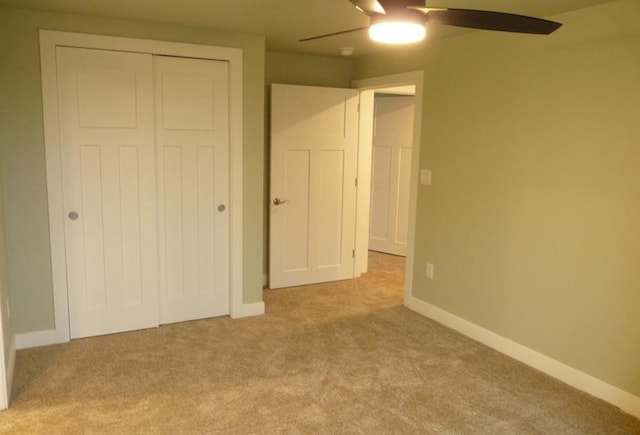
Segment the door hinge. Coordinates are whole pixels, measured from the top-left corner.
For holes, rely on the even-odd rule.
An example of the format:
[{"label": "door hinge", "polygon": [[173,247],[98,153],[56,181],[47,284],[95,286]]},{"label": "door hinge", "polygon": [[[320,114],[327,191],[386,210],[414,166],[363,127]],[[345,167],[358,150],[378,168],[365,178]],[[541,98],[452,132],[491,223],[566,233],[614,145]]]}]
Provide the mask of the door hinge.
[{"label": "door hinge", "polygon": [[358,184],[358,178],[355,178],[355,185],[357,188]]},{"label": "door hinge", "polygon": [[355,258],[355,250],[356,249],[352,250],[352,258]]},{"label": "door hinge", "polygon": [[360,112],[360,103],[358,103],[357,106],[357,112]]}]

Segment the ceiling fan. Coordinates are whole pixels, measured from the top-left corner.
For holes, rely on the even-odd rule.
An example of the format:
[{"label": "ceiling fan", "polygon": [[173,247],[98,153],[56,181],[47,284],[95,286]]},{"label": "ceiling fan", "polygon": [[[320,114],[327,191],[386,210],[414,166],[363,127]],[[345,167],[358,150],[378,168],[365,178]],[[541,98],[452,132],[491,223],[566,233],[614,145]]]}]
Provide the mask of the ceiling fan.
[{"label": "ceiling fan", "polygon": [[371,21],[369,26],[335,32],[307,38],[299,40],[304,42],[362,30],[369,29],[369,36],[374,40],[387,43],[408,43],[420,41],[424,38],[426,31],[426,24],[434,23],[469,28],[521,33],[534,34],[550,34],[559,28],[563,24],[538,18],[501,12],[479,10],[433,7],[427,7],[424,0],[348,0],[359,10],[370,17]]}]

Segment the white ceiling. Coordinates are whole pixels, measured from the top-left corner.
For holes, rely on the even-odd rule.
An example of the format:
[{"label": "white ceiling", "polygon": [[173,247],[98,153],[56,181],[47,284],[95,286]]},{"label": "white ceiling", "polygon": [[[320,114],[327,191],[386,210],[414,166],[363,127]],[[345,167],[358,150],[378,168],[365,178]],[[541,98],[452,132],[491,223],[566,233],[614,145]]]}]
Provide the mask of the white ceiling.
[{"label": "white ceiling", "polygon": [[[356,10],[348,0],[0,0],[0,5],[6,6],[142,21],[199,27],[227,31],[265,35],[268,50],[315,54],[338,55],[341,47],[355,47],[355,56],[368,54],[384,50],[389,48],[369,41],[365,31],[302,43],[297,42],[302,38],[368,25],[369,18]],[[491,10],[541,17],[547,17],[564,12],[609,2],[613,0],[427,0],[427,6],[436,6]],[[455,36],[467,30],[433,24],[428,30],[430,40]]]}]

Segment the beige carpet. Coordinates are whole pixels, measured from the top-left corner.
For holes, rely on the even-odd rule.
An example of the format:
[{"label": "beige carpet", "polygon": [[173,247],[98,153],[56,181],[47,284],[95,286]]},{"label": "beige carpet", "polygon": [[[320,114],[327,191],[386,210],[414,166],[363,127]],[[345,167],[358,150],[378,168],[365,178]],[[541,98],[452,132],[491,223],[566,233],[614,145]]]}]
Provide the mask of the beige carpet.
[{"label": "beige carpet", "polygon": [[265,292],[266,316],[235,320],[223,318],[170,325],[156,329],[94,338],[18,352],[11,410],[0,413],[0,433],[284,433],[288,434],[323,433],[519,434],[640,434],[640,421],[607,404],[573,389],[412,312],[402,306],[402,258],[371,253],[372,271],[363,278],[351,281]]}]

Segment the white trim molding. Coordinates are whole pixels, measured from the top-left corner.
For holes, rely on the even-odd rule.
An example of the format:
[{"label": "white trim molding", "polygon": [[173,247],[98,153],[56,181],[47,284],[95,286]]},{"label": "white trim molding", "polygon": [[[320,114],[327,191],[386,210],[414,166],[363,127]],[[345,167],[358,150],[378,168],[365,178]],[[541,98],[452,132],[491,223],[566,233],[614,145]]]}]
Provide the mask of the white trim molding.
[{"label": "white trim molding", "polygon": [[16,356],[16,343],[15,338],[11,340],[9,355],[9,359],[7,363],[6,372],[7,401],[7,407],[9,406],[11,399],[11,393],[13,382],[15,368]]},{"label": "white trim molding", "polygon": [[18,350],[60,343],[58,331],[54,329],[46,330],[16,334],[15,338],[16,346]]},{"label": "white trim molding", "polygon": [[243,231],[243,56],[242,49],[183,43],[40,30],[40,43],[46,161],[52,269],[55,329],[19,335],[19,348],[70,341],[65,246],[60,143],[59,142],[56,47],[60,46],[110,50],[227,61],[229,65],[229,102],[230,178],[229,182],[230,244],[229,252],[230,270],[230,301],[229,312],[232,317],[240,317],[247,311],[242,301],[243,283]]},{"label": "white trim molding", "polygon": [[636,417],[640,418],[640,398],[570,366],[549,357],[448,312],[414,297],[405,299],[405,305],[410,309],[486,345],[491,348],[540,371],[571,386],[608,402]]},{"label": "white trim molding", "polygon": [[[10,402],[12,384],[15,365],[16,352],[15,343],[15,337],[12,335],[9,343],[2,343],[4,338],[0,335],[0,343],[4,344],[1,346],[3,353],[0,359],[0,410],[8,409]],[[5,346],[7,349],[8,359],[5,360]]]},{"label": "white trim molding", "polygon": [[265,306],[264,302],[257,302],[253,303],[243,304],[241,309],[234,313],[231,317],[234,318],[239,318],[257,316],[265,314]]}]

